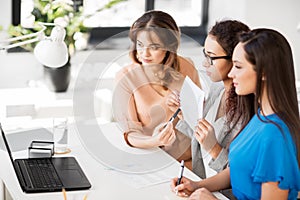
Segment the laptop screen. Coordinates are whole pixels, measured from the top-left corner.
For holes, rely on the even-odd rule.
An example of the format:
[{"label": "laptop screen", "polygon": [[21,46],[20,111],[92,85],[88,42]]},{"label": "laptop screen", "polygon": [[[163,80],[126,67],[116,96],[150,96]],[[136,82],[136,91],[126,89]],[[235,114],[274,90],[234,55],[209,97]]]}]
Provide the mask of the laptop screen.
[{"label": "laptop screen", "polygon": [[13,164],[13,160],[12,153],[9,146],[4,132],[2,126],[1,122],[0,124],[1,133],[5,146],[7,151],[9,155],[9,157],[14,167],[15,168],[14,164]]}]

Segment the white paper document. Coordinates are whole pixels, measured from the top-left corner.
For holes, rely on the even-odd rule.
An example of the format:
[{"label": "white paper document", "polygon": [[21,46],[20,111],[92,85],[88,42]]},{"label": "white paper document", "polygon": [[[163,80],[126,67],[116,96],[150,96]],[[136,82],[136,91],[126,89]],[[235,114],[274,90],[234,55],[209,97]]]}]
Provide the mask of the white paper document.
[{"label": "white paper document", "polygon": [[[112,176],[137,189],[151,186],[163,183],[169,182],[175,175],[168,170],[168,166],[172,165],[176,161],[172,158],[163,153],[161,149],[157,148],[147,149],[142,149],[129,147],[125,142],[123,137],[123,133],[118,126],[117,123],[107,123],[109,124],[102,125],[101,129],[106,138],[110,143],[123,152],[127,154],[123,154],[122,161],[119,165],[111,166],[107,168],[107,172]],[[152,154],[156,154],[155,158],[158,157],[157,163],[160,163],[161,166],[155,167],[149,171],[145,166],[150,166],[155,160],[150,158],[146,164],[143,159],[136,157],[139,156],[146,157]],[[163,164],[167,160],[167,165]],[[128,157],[130,153],[132,157]],[[136,170],[131,170],[132,167]],[[113,158],[106,158],[111,160]],[[115,155],[111,157],[116,157]],[[131,172],[136,171],[136,173]],[[137,158],[134,160],[133,158]],[[128,171],[128,173],[125,172]]]},{"label": "white paper document", "polygon": [[167,183],[171,181],[171,179],[175,177],[177,175],[172,174],[168,174],[166,170],[163,170],[151,173],[141,174],[133,174],[127,173],[129,174],[119,172],[114,170],[109,170],[109,168],[107,172],[112,176],[116,176],[114,177],[120,180],[126,184],[129,185],[134,188],[139,189],[164,183]]},{"label": "white paper document", "polygon": [[188,123],[191,128],[194,128],[197,124],[197,120],[203,117],[203,105],[205,96],[205,92],[198,87],[188,76],[186,76],[180,94],[180,102],[184,120]]}]

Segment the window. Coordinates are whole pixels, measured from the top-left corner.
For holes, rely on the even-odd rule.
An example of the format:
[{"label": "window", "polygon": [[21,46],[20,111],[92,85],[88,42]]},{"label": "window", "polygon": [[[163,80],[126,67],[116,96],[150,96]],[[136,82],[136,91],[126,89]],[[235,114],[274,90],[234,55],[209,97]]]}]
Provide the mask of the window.
[{"label": "window", "polygon": [[[89,21],[88,21],[87,25],[93,28],[91,35],[91,39],[98,42],[113,35],[120,33],[120,32],[128,30],[132,23],[140,16],[146,11],[155,9],[164,11],[172,15],[181,29],[182,33],[187,35],[202,44],[206,35],[206,30],[208,18],[208,0],[135,0],[128,0],[119,4],[114,8],[100,13]],[[91,8],[95,9],[95,5],[100,4],[104,0],[84,0],[84,4],[85,8],[89,9]]]},{"label": "window", "polygon": [[93,16],[86,20],[84,24],[88,27],[130,27],[133,21],[143,14],[145,10],[145,1],[139,0],[128,0],[117,4],[110,8],[97,13],[96,11],[104,6],[110,0],[83,0],[83,5],[86,14],[96,13]]},{"label": "window", "polygon": [[[201,44],[203,44],[206,32],[208,9],[208,0],[134,0],[128,0],[120,3],[111,8],[98,13],[94,12],[110,1],[108,0],[73,0],[75,8],[76,7],[83,5],[87,14],[94,14],[83,23],[88,27],[92,27],[90,41],[92,43],[99,43],[107,38],[125,31],[127,31],[133,22],[146,11],[154,9],[165,11],[172,15],[180,27],[183,34],[190,36]],[[25,17],[31,12],[33,4],[33,0],[21,0],[21,19],[22,24],[26,24],[26,20],[33,20]],[[13,2],[18,2],[19,0],[13,0]]]},{"label": "window", "polygon": [[[202,8],[203,4],[202,0],[157,0],[153,1],[145,0],[128,0],[118,4],[111,9],[103,11],[94,15],[94,16],[87,20],[85,24],[89,27],[127,27],[131,26],[132,22],[140,16],[147,10],[157,9],[158,10],[162,10],[168,13],[174,17],[179,26],[200,26],[202,23]],[[84,3],[83,3],[86,13],[95,13],[96,10],[104,6],[109,0],[104,1],[102,0],[84,0]]]}]

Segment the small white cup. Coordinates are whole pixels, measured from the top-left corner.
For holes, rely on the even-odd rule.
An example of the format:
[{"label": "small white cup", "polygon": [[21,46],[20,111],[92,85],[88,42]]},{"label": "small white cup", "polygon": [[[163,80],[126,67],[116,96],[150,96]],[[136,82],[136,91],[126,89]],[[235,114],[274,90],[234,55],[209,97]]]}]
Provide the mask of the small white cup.
[{"label": "small white cup", "polygon": [[53,134],[54,148],[54,152],[58,154],[67,153],[68,153],[68,119],[66,118],[53,118]]}]

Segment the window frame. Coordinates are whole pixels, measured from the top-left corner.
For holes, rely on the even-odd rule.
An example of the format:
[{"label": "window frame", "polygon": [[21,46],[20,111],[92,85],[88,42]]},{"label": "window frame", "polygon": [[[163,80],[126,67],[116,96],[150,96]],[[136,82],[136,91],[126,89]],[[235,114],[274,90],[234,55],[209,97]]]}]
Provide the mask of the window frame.
[{"label": "window frame", "polygon": [[[203,3],[202,8],[201,25],[199,26],[180,26],[180,29],[182,33],[190,37],[202,45],[204,44],[205,37],[207,36],[208,14],[208,12],[209,0],[202,0]],[[130,29],[130,27],[96,27],[91,29],[90,34],[90,38],[89,42],[90,44],[94,44],[99,43],[107,39],[112,36],[117,35],[115,34],[120,34],[119,36],[123,36],[125,37],[128,35],[124,35],[119,33],[124,33]],[[155,6],[155,0],[145,0],[145,12],[151,10],[153,10]]]},{"label": "window frame", "polygon": [[[186,35],[190,37],[201,44],[202,46],[204,43],[205,37],[207,36],[208,14],[209,0],[202,0],[203,3],[202,8],[201,25],[199,26],[180,26],[181,32]],[[92,44],[97,44],[107,39],[112,36],[119,34],[118,36],[128,36],[119,33],[124,33],[130,29],[130,27],[95,27],[90,30],[90,33],[89,44],[94,45]],[[16,25],[20,24],[20,22],[21,0],[12,0],[12,25]],[[145,11],[153,10],[155,6],[155,0],[145,0]],[[83,0],[73,0],[77,7],[81,2],[83,5]]]}]

